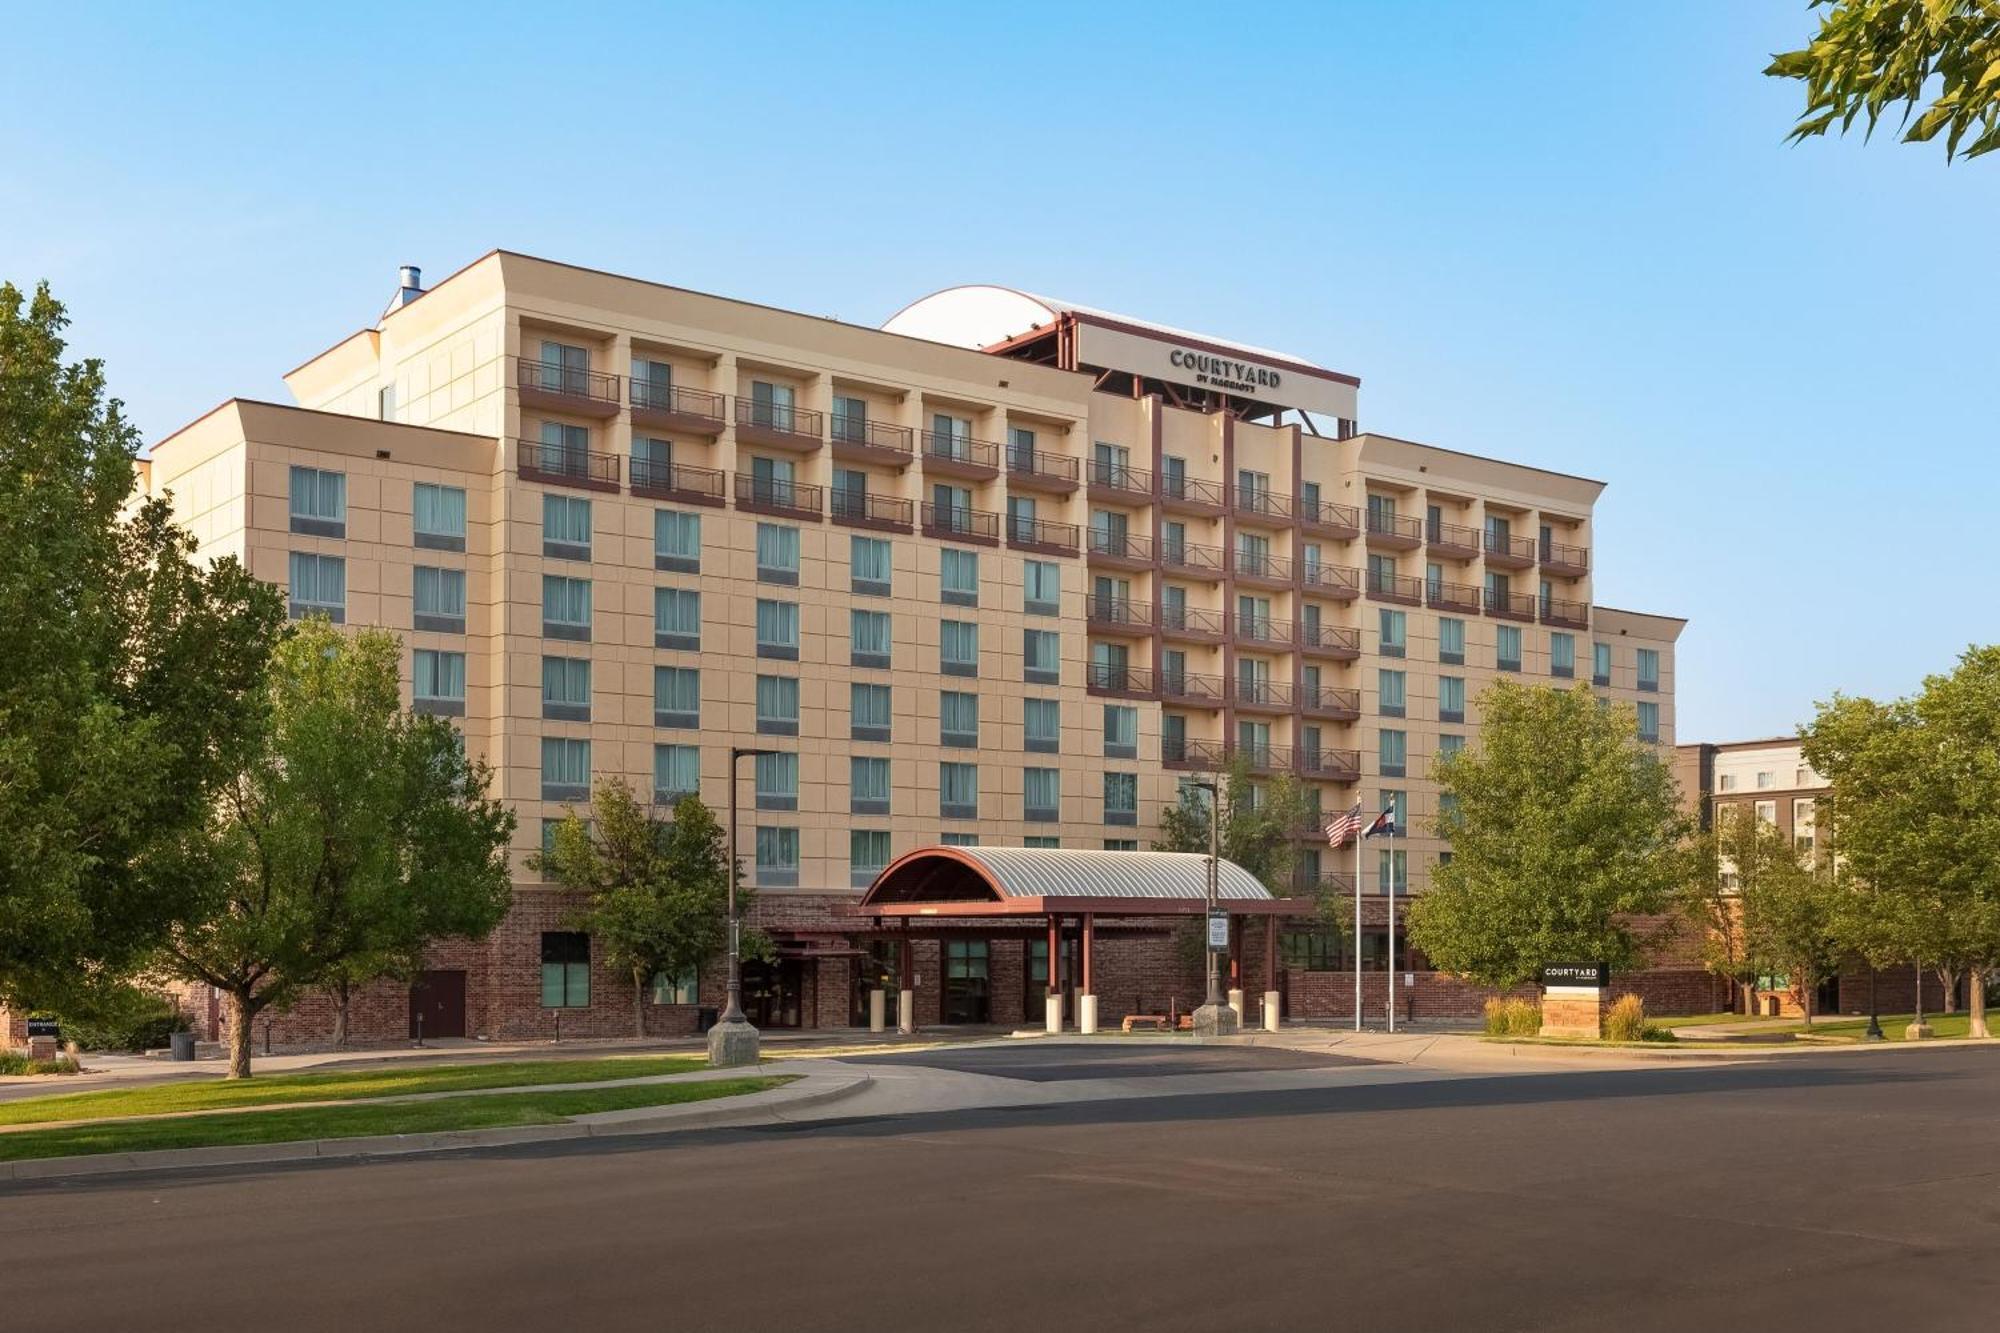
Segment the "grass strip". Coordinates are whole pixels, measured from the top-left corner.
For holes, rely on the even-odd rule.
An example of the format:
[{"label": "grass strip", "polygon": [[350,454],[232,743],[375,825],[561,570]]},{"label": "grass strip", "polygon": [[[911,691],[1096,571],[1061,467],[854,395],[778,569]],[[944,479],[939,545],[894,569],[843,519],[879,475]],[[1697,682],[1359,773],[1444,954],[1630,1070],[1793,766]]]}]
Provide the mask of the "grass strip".
[{"label": "grass strip", "polygon": [[792,1081],[785,1077],[752,1077],[561,1091],[475,1095],[424,1102],[318,1107],[125,1122],[112,1121],[0,1135],[0,1161],[169,1149],[560,1124],[583,1114],[686,1103],[764,1091]]},{"label": "grass strip", "polygon": [[270,1075],[235,1081],[212,1079],[53,1095],[0,1103],[0,1126],[263,1106],[300,1101],[342,1101],[426,1093],[455,1092],[564,1083],[591,1083],[691,1072],[708,1067],[699,1055],[561,1060],[487,1062],[457,1065],[386,1067],[361,1071]]}]

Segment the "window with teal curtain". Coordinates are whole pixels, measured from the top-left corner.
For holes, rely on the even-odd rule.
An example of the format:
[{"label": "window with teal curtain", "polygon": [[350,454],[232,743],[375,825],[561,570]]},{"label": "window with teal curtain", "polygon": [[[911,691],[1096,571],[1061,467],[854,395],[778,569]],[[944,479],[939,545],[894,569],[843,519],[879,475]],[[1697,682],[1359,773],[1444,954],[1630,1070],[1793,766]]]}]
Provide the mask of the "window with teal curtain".
[{"label": "window with teal curtain", "polygon": [[850,686],[851,726],[857,734],[872,733],[865,738],[887,739],[891,721],[891,703],[890,686],[856,683]]},{"label": "window with teal curtain", "polygon": [[1520,627],[1502,625],[1496,627],[1496,663],[1500,668],[1519,670],[1521,663],[1521,649],[1522,639]]},{"label": "window with teal curtain", "polygon": [[289,600],[294,607],[312,611],[329,610],[344,610],[345,594],[345,565],[342,557],[293,552],[290,556],[290,583]]},{"label": "window with teal curtain", "polygon": [[655,687],[655,725],[690,727],[699,725],[701,691],[699,669],[657,666],[654,671]]},{"label": "window with teal curtain", "polygon": [[850,800],[857,802],[878,802],[886,806],[890,799],[891,782],[890,775],[890,762],[887,758],[866,756],[851,756],[850,761]]},{"label": "window with teal curtain", "polygon": [[290,469],[290,514],[294,517],[333,522],[345,522],[345,473],[293,465]]},{"label": "window with teal curtain", "polygon": [[1378,758],[1381,774],[1388,776],[1400,776],[1404,773],[1406,762],[1407,736],[1403,730],[1384,729],[1379,732],[1378,743]]},{"label": "window with teal curtain", "polygon": [[948,745],[977,746],[979,742],[979,700],[976,694],[957,691],[942,691],[940,695],[939,709],[941,742]]},{"label": "window with teal curtain", "polygon": [[783,572],[795,574],[799,571],[800,557],[799,530],[793,526],[758,523],[756,534],[757,567],[761,571]]},{"label": "window with teal curtain", "polygon": [[546,623],[587,628],[591,620],[591,584],[589,580],[552,575],[543,575],[543,618]]},{"label": "window with teal curtain", "polygon": [[1385,714],[1400,715],[1404,712],[1406,704],[1406,673],[1401,670],[1379,669],[1378,674],[1378,699],[1380,710]]},{"label": "window with teal curtain", "polygon": [[544,541],[588,547],[592,539],[591,503],[588,499],[545,493],[543,511]]},{"label": "window with teal curtain", "polygon": [[851,579],[854,584],[881,587],[890,584],[892,567],[890,542],[884,539],[855,536],[851,538],[850,554]]},{"label": "window with teal curtain", "polygon": [[701,515],[660,509],[655,516],[655,556],[679,562],[692,562],[698,569],[701,553]]},{"label": "window with teal curtain", "polygon": [[1108,772],[1103,775],[1104,813],[1108,822],[1119,816],[1137,816],[1137,779],[1134,773]]},{"label": "window with teal curtain", "polygon": [[976,673],[978,658],[977,624],[946,620],[940,623],[941,661],[945,670],[949,671],[953,668],[967,668]]},{"label": "window with teal curtain", "polygon": [[675,588],[655,588],[655,635],[699,641],[701,632],[701,594],[695,590]]},{"label": "window with teal curtain", "polygon": [[1439,621],[1439,647],[1440,655],[1447,660],[1462,661],[1465,648],[1465,622],[1461,619],[1450,617],[1441,617]]},{"label": "window with teal curtain", "polygon": [[940,550],[940,580],[942,593],[952,597],[973,599],[968,604],[976,604],[978,593],[978,558],[976,552],[947,547]]},{"label": "window with teal curtain", "polygon": [[541,744],[542,760],[542,781],[545,786],[558,786],[588,789],[591,774],[590,751],[591,743],[584,739],[555,737],[544,737]]},{"label": "window with teal curtain", "polygon": [[543,699],[545,704],[588,706],[591,701],[591,664],[588,660],[545,656],[542,660]]},{"label": "window with teal curtain", "polygon": [[796,678],[759,675],[756,682],[756,717],[759,722],[774,721],[796,723],[799,717],[799,683]]},{"label": "window with teal curtain", "polygon": [[413,698],[434,700],[463,700],[465,696],[465,653],[418,649],[413,654]]},{"label": "window with teal curtain", "polygon": [[1030,746],[1042,746],[1053,752],[1060,744],[1060,702],[1052,699],[1026,699],[1023,704],[1024,740]]},{"label": "window with teal curtain", "polygon": [[1060,771],[1052,768],[1026,768],[1023,774],[1024,787],[1023,806],[1025,819],[1040,821],[1058,820],[1060,813]]},{"label": "window with teal curtain", "polygon": [[464,539],[466,535],[466,492],[462,488],[417,482],[413,489],[413,532],[419,536]]},{"label": "window with teal curtain", "polygon": [[1060,604],[1060,566],[1052,561],[1029,560],[1024,563],[1024,608],[1030,614],[1056,614]]},{"label": "window with teal curtain", "polygon": [[415,566],[413,582],[413,610],[415,615],[463,619],[466,613],[466,576],[463,570]]},{"label": "window with teal curtain", "polygon": [[685,795],[700,793],[699,751],[697,746],[681,744],[662,744],[654,746],[654,786],[656,800],[668,801]]},{"label": "window with teal curtain", "polygon": [[891,654],[892,635],[890,613],[854,609],[851,613],[851,650],[853,657],[886,660]]},{"label": "window with teal curtain", "polygon": [[796,649],[798,645],[799,627],[799,609],[796,603],[759,599],[756,605],[756,641],[759,647],[780,647]]},{"label": "window with teal curtain", "polygon": [[978,769],[976,764],[945,762],[939,765],[940,809],[946,817],[976,818],[978,798]]}]

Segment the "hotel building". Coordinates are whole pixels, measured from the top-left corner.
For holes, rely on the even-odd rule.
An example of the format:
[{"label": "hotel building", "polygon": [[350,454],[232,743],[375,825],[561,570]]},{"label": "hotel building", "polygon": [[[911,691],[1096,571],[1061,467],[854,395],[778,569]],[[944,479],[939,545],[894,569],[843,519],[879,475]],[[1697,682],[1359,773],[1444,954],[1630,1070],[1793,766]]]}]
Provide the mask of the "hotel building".
[{"label": "hotel building", "polygon": [[[1183,779],[1244,759],[1259,776],[1295,775],[1323,811],[1396,802],[1412,835],[1366,851],[1362,889],[1374,928],[1360,950],[1380,1005],[1385,881],[1419,894],[1446,847],[1430,835],[1433,758],[1477,736],[1479,690],[1496,678],[1592,688],[1635,709],[1645,738],[1672,746],[1675,619],[1595,605],[1592,510],[1603,483],[1359,430],[1358,379],[1307,360],[996,287],[957,287],[916,301],[878,330],[496,250],[426,291],[412,268],[381,317],[286,375],[296,406],[233,399],[154,446],[145,472],[203,544],[287,589],[292,612],[400,634],[413,707],[453,717],[519,816],[516,907],[494,937],[442,948],[414,993],[384,984],[354,1017],[358,1036],[399,1037],[421,1008],[434,1035],[626,1034],[631,994],[566,920],[573,905],[525,866],[548,827],[613,775],[664,803],[689,790],[726,812],[734,747],[772,751],[742,765],[741,859],[779,958],[746,974],[750,1017],[762,1026],[837,1026],[857,1021],[896,956],[853,906],[880,870],[912,848],[941,844],[1146,849]],[[1049,961],[1045,939],[967,929],[919,941],[912,980],[920,1022],[1034,1020]],[[1165,928],[1107,923],[1102,1014],[1199,1000],[1198,982]],[[1279,988],[1300,1017],[1351,1013],[1353,952],[1302,920],[1283,935]],[[647,1022],[657,1032],[687,1031],[718,996],[720,977],[660,979]],[[1300,829],[1300,889],[1351,891],[1352,851],[1330,852],[1315,827]],[[1402,996],[1418,1012],[1477,1003],[1417,960]],[[313,1003],[280,1020],[280,1040],[320,1036],[325,1014]]]}]

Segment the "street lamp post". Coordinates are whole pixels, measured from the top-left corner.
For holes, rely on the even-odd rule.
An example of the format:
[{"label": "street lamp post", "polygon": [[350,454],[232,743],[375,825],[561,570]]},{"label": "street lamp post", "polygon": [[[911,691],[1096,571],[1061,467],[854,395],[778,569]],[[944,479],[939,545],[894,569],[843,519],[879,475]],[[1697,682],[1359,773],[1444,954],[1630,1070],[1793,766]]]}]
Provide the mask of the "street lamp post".
[{"label": "street lamp post", "polygon": [[1205,1002],[1193,1015],[1194,1029],[1198,1037],[1235,1035],[1240,1026],[1235,1008],[1222,1002],[1218,954],[1209,931],[1219,907],[1219,813],[1220,789],[1216,780],[1194,781],[1190,786],[1208,793],[1210,812],[1210,833],[1206,872],[1206,910],[1204,915],[1203,934],[1207,962]]},{"label": "street lamp post", "polygon": [[710,1065],[720,1067],[756,1064],[760,1057],[760,1034],[744,1015],[741,1004],[740,922],[737,905],[738,851],[738,809],[739,767],[741,759],[777,753],[769,749],[730,747],[727,906],[727,985],[725,1009],[708,1034]]}]

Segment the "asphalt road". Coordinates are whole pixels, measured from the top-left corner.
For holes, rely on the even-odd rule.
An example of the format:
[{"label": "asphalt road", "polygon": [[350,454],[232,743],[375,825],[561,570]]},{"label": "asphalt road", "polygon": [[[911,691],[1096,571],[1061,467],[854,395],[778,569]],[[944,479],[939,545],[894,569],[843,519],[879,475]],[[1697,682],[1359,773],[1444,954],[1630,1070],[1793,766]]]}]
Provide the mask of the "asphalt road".
[{"label": "asphalt road", "polygon": [[1833,1054],[1738,1065],[1470,1078],[1246,1095],[1149,1098],[428,1158],[18,1187],[0,1196],[0,1248],[9,1274],[0,1327],[11,1330],[489,1330],[1448,1329],[1988,1330],[2000,1323],[2000,1052],[1958,1049]]}]

